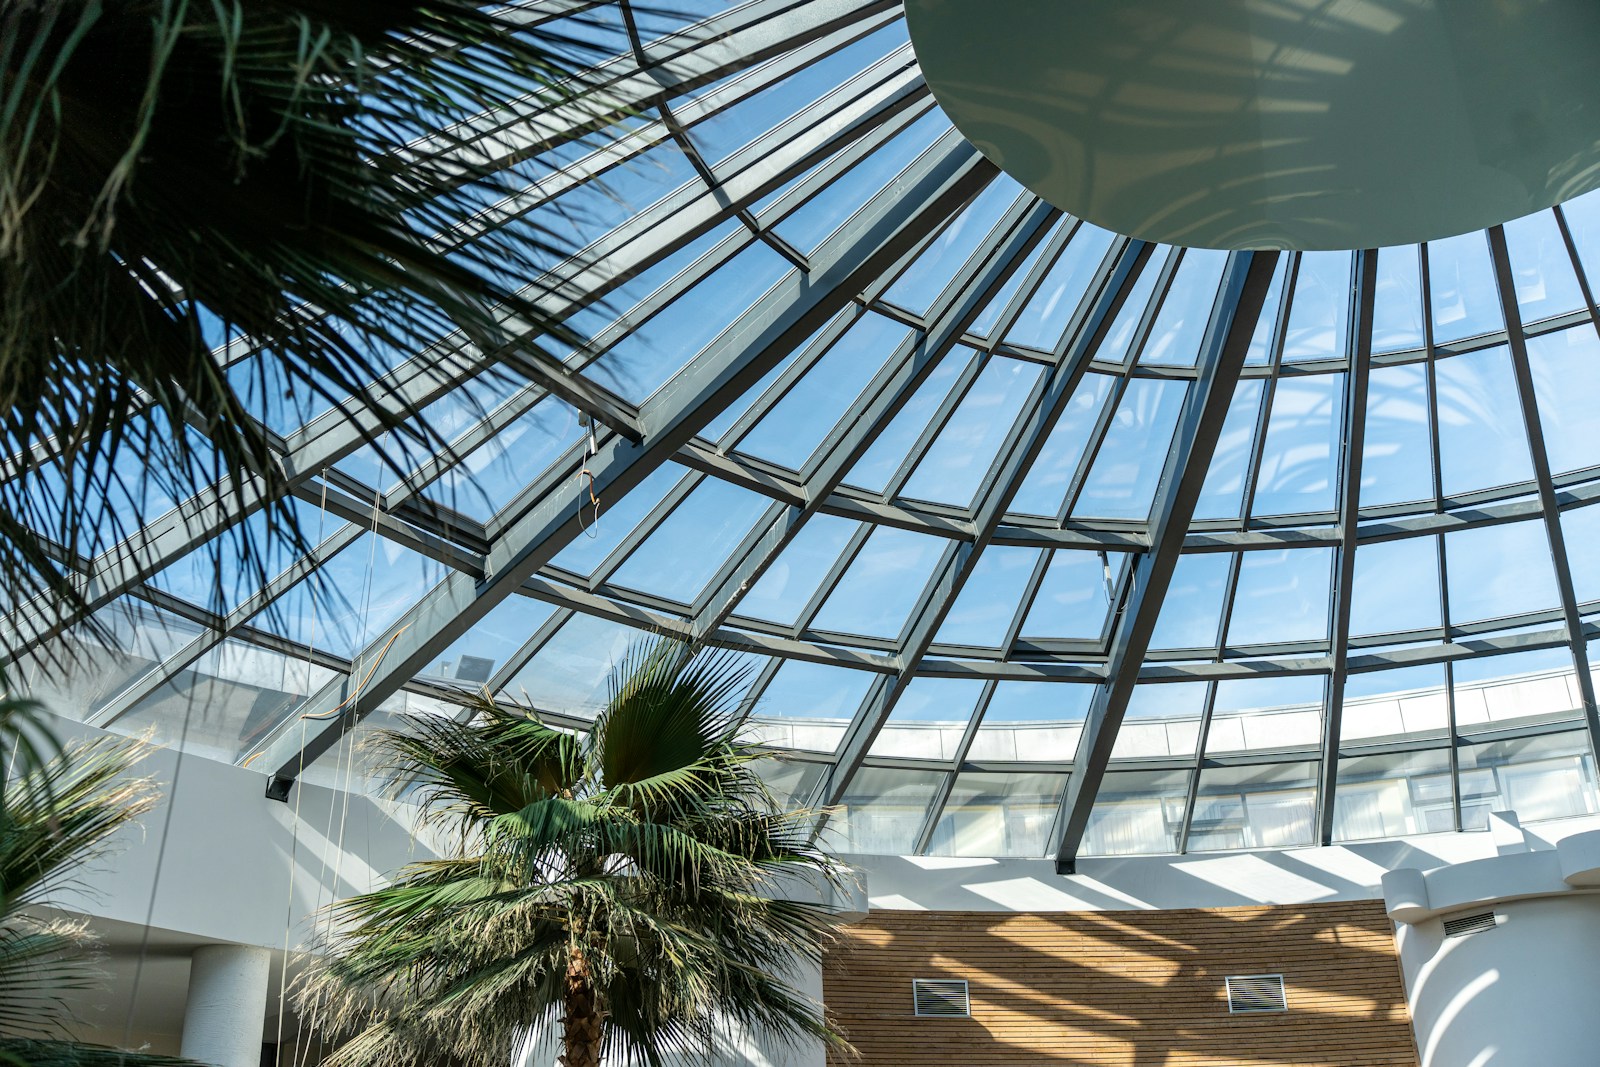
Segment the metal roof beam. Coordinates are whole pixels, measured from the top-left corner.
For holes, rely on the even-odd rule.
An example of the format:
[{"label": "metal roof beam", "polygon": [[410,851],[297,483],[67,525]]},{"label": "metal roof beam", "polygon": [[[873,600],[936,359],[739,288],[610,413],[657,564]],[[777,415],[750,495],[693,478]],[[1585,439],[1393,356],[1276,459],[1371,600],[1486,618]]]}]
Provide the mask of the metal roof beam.
[{"label": "metal roof beam", "polygon": [[1188,395],[1151,514],[1152,549],[1140,556],[1112,638],[1107,681],[1099,690],[1087,716],[1073,774],[1065,791],[1057,821],[1057,870],[1072,873],[1083,835],[1187,532],[1276,264],[1278,252],[1240,252],[1231,255],[1198,357],[1199,376]]}]

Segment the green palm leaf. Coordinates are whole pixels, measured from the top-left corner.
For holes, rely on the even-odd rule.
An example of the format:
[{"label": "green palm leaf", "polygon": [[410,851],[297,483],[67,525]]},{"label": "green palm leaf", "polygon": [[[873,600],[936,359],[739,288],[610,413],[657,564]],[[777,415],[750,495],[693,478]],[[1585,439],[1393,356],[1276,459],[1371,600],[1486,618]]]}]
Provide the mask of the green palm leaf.
[{"label": "green palm leaf", "polygon": [[651,1065],[673,1052],[709,1053],[739,1028],[768,1031],[790,1041],[817,1039],[848,1048],[820,1008],[783,977],[817,962],[835,918],[817,891],[844,883],[848,872],[810,842],[811,812],[782,812],[751,767],[758,751],[740,739],[744,724],[736,702],[744,682],[739,661],[662,638],[634,647],[613,675],[609,701],[584,741],[538,723],[527,709],[481,701],[472,722],[425,721],[410,735],[383,738],[397,778],[414,779],[428,808],[458,821],[460,854],[404,868],[388,885],[335,906],[333,934],[297,992],[301,1009],[348,1038],[331,1060],[335,1067],[417,1067],[440,1054],[475,1063],[503,1062],[522,1034],[561,1023],[568,1064],[589,1064],[599,1055]]}]

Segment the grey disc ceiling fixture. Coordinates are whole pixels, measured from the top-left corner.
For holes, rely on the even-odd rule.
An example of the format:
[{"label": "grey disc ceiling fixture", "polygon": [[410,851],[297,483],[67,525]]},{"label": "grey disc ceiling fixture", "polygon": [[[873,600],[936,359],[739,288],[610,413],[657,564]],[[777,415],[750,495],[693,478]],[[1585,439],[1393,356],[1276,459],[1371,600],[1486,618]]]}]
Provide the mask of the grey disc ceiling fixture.
[{"label": "grey disc ceiling fixture", "polygon": [[963,134],[1018,181],[1064,210],[1121,234],[1191,246],[1317,250],[1380,247],[1445,237],[1519,218],[1600,186],[1600,4],[1587,0],[1316,0],[1270,4],[1236,0],[905,0],[912,43],[933,94]]}]

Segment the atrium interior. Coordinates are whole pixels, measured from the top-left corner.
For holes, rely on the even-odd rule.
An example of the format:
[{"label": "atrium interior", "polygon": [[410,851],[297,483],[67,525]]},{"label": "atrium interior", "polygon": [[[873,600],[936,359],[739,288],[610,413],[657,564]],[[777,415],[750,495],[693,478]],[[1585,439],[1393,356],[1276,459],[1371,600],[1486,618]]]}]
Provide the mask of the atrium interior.
[{"label": "atrium interior", "polygon": [[[225,492],[177,499],[134,477],[106,484],[119,535],[68,561],[93,617],[67,626],[44,603],[7,596],[8,679],[55,714],[63,738],[123,735],[155,745],[144,768],[169,788],[72,906],[106,941],[114,993],[86,1007],[91,1038],[240,1067],[189,1034],[206,988],[244,996],[220,1017],[262,1024],[260,1064],[315,1063],[321,1046],[288,990],[324,907],[438,848],[365,741],[431,716],[470,721],[477,692],[533,707],[546,722],[582,736],[612,698],[613,669],[653,634],[702,643],[740,666],[737,698],[767,786],[790,807],[816,810],[815,838],[860,875],[837,951],[807,978],[869,1064],[966,1063],[1559,1065],[1586,1063],[1600,1031],[1576,994],[1600,976],[1600,701],[1600,192],[1586,192],[1467,231],[1374,248],[1207,247],[1116,233],[1045,200],[954,125],[919,64],[915,21],[898,0],[678,0],[662,12],[619,1],[525,5],[582,40],[614,118],[601,127],[566,105],[483,117],[473,137],[526,191],[485,205],[475,224],[502,234],[556,234],[571,248],[522,285],[571,333],[529,358],[495,360],[457,334],[419,352],[390,352],[371,394],[350,400],[280,387],[267,352],[229,347],[218,361],[270,434],[300,537],[259,566],[236,565],[237,531],[267,521]],[[1429,2],[1296,0],[1281,15],[1371,33]],[[822,1045],[775,1048],[747,1035],[722,1052],[727,1064],[823,1064]],[[437,449],[361,407],[396,395],[445,433]],[[916,980],[961,982],[962,1013],[920,1012]],[[1209,38],[1174,33],[1147,47],[1204,67]],[[1117,84],[1059,89],[1140,108],[1132,73]],[[262,969],[258,985],[231,983],[220,945]],[[527,1067],[555,1061],[535,1040],[522,1054]]]}]

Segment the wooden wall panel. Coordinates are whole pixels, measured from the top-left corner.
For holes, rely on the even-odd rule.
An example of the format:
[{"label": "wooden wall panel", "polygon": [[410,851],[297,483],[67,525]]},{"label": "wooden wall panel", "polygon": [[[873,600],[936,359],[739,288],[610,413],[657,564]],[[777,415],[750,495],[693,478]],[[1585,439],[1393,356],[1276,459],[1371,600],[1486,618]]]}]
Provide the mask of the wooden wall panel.
[{"label": "wooden wall panel", "polygon": [[[1358,901],[1305,905],[1150,911],[1042,913],[875,911],[845,932],[824,963],[824,999],[862,1054],[861,1067],[921,1067],[932,1064],[1080,1064],[1098,1067],[1230,1067],[1279,1064],[1371,1067],[1418,1064],[1390,924],[1379,901]],[[1224,991],[1225,975],[1284,974],[1289,1012],[1230,1016]],[[965,978],[969,983],[972,1019],[917,1018],[911,1013],[912,978]]]}]

